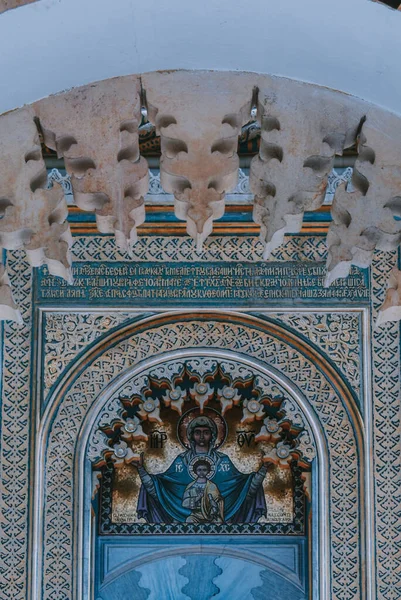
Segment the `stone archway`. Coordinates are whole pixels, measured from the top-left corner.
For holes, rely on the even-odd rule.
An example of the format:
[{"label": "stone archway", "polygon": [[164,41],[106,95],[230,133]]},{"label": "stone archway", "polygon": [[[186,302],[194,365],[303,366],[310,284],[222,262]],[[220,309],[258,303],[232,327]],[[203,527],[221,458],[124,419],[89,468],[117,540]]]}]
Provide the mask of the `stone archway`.
[{"label": "stone archway", "polygon": [[320,439],[319,458],[323,467],[325,447],[328,457],[320,476],[326,496],[322,498],[321,524],[326,533],[321,535],[321,562],[326,561],[332,578],[326,576],[321,588],[321,598],[340,598],[345,585],[352,598],[362,598],[364,593],[363,557],[365,552],[360,524],[363,520],[363,456],[360,420],[346,385],[330,365],[312,348],[278,325],[242,315],[210,313],[199,313],[195,316],[175,313],[158,316],[120,329],[93,349],[63,381],[55,392],[42,425],[37,460],[38,465],[43,464],[43,470],[38,469],[38,521],[36,531],[36,547],[46,549],[43,555],[39,552],[37,566],[36,597],[50,598],[56,593],[62,598],[75,598],[82,580],[75,570],[83,558],[78,546],[79,516],[75,512],[82,497],[82,444],[88,434],[88,415],[99,410],[101,399],[119,375],[130,372],[143,362],[157,356],[191,348],[228,351],[255,361],[280,373],[304,396],[323,433]]}]

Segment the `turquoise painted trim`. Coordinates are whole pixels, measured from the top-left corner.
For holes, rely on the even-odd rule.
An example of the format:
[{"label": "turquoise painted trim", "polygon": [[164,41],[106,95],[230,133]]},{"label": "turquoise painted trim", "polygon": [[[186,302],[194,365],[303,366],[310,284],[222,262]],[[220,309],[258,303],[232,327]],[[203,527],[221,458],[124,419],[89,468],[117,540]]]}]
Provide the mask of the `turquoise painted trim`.
[{"label": "turquoise painted trim", "polygon": [[[145,224],[159,223],[162,222],[166,224],[181,224],[184,222],[177,218],[172,210],[157,212],[147,212]],[[254,223],[252,216],[252,212],[246,211],[238,212],[226,212],[221,218],[214,221],[216,223]],[[306,223],[319,223],[326,224],[332,222],[332,218],[330,212],[305,212],[303,221]],[[71,224],[78,223],[90,224],[96,222],[95,214],[91,213],[82,212],[78,213],[69,213],[68,220]]]}]

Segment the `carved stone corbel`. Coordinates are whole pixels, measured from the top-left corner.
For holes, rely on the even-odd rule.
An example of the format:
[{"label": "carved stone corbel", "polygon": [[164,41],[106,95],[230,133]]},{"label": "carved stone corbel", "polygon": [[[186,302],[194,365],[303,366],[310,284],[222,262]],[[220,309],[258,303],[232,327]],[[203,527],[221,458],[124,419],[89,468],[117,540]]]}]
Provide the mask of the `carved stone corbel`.
[{"label": "carved stone corbel", "polygon": [[360,133],[358,146],[359,154],[355,164],[352,182],[355,191],[348,193],[345,184],[340,185],[336,191],[332,207],[333,222],[330,226],[327,237],[328,257],[326,285],[330,285],[335,279],[349,275],[352,264],[363,268],[369,267],[375,249],[387,251],[397,248],[401,241],[401,221],[394,219],[401,216],[401,131],[397,118],[383,114],[380,116],[368,115]]},{"label": "carved stone corbel", "polygon": [[148,192],[148,162],[139,154],[138,129],[141,120],[140,91],[140,79],[134,75],[96,83],[39,101],[33,106],[39,119],[46,145],[57,151],[59,157],[64,157],[66,170],[70,174],[75,202],[83,210],[95,211],[98,228],[101,233],[115,233],[117,244],[128,251],[137,238],[136,228],[145,221],[144,195]]},{"label": "carved stone corbel", "polygon": [[376,322],[376,326],[380,326],[388,321],[401,321],[401,271],[395,267],[391,272],[389,280],[389,287],[387,291],[384,303],[379,310]]},{"label": "carved stone corbel", "polygon": [[345,98],[341,101],[323,89],[312,96],[307,85],[284,81],[279,81],[272,78],[260,88],[258,112],[261,125],[261,141],[259,154],[252,160],[250,172],[250,187],[255,196],[253,218],[261,227],[260,237],[264,247],[264,259],[268,258],[273,250],[282,244],[285,233],[295,233],[301,230],[304,212],[318,209],[324,201],[328,177],[334,165],[334,157],[354,143],[361,115],[355,103]]},{"label": "carved stone corbel", "polygon": [[34,114],[31,108],[26,108],[3,115],[0,119],[0,212],[4,215],[0,222],[0,246],[7,249],[16,249],[21,247],[25,249],[29,260],[33,266],[47,265],[51,274],[59,276],[70,282],[72,278],[70,264],[70,249],[72,238],[67,220],[68,210],[61,186],[55,186],[51,189],[47,189],[47,173],[42,155],[38,132],[34,118]]},{"label": "carved stone corbel", "polygon": [[14,301],[7,272],[4,265],[0,264],[0,320],[7,320],[14,321],[21,325],[22,321],[22,317],[20,312],[17,306]]},{"label": "carved stone corbel", "polygon": [[146,92],[149,116],[161,137],[161,183],[165,191],[175,195],[175,213],[178,218],[186,221],[188,234],[196,241],[197,249],[201,250],[203,242],[212,231],[214,221],[224,215],[224,195],[237,187],[239,160],[237,153],[238,137],[242,126],[250,120],[252,94],[255,77],[241,75],[210,72],[149,73],[141,78]]}]

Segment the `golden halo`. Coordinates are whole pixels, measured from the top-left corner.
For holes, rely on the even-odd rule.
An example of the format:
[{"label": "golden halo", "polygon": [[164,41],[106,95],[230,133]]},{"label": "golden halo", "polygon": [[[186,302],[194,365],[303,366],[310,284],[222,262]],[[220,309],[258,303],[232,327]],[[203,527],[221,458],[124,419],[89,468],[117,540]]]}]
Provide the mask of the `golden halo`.
[{"label": "golden halo", "polygon": [[201,415],[199,406],[189,410],[181,416],[177,426],[177,438],[182,446],[187,449],[191,449],[190,443],[187,436],[187,430],[188,426],[192,420],[198,417],[208,417],[214,422],[217,430],[217,435],[214,447],[215,450],[219,448],[225,441],[228,433],[227,423],[220,413],[214,409],[207,407],[205,407]]}]

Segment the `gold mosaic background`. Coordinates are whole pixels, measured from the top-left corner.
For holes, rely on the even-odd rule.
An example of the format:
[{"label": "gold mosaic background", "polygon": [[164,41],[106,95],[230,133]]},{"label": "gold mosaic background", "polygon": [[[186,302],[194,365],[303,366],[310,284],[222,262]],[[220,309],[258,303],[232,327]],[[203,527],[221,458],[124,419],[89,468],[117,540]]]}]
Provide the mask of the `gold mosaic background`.
[{"label": "gold mosaic background", "polygon": [[[143,422],[143,429],[149,436],[149,442],[136,442],[132,447],[137,451],[144,453],[144,466],[150,474],[155,474],[165,472],[177,456],[185,450],[178,440],[177,431],[180,416],[177,412],[162,406],[160,412],[163,424]],[[246,442],[241,448],[237,442],[237,430],[258,433],[262,425],[262,421],[258,421],[245,425],[240,423],[242,416],[242,409],[235,406],[225,414],[228,430],[226,441],[217,449],[228,455],[237,469],[243,473],[250,473],[258,470],[262,463],[261,458],[262,451],[268,451],[270,444],[263,442],[258,443],[252,442],[248,448]],[[290,469],[272,467],[267,474],[263,485],[267,507],[267,516],[261,518],[259,522],[282,523],[292,522],[294,517],[293,504],[293,477]],[[136,509],[141,483],[136,467],[132,465],[125,465],[115,469],[112,498],[112,521],[116,523],[133,523],[146,521],[137,518]],[[166,432],[168,438],[163,448],[150,448],[150,437],[152,432],[157,430]],[[195,406],[192,402],[185,402],[185,411]],[[217,403],[213,408],[217,409]]]}]

